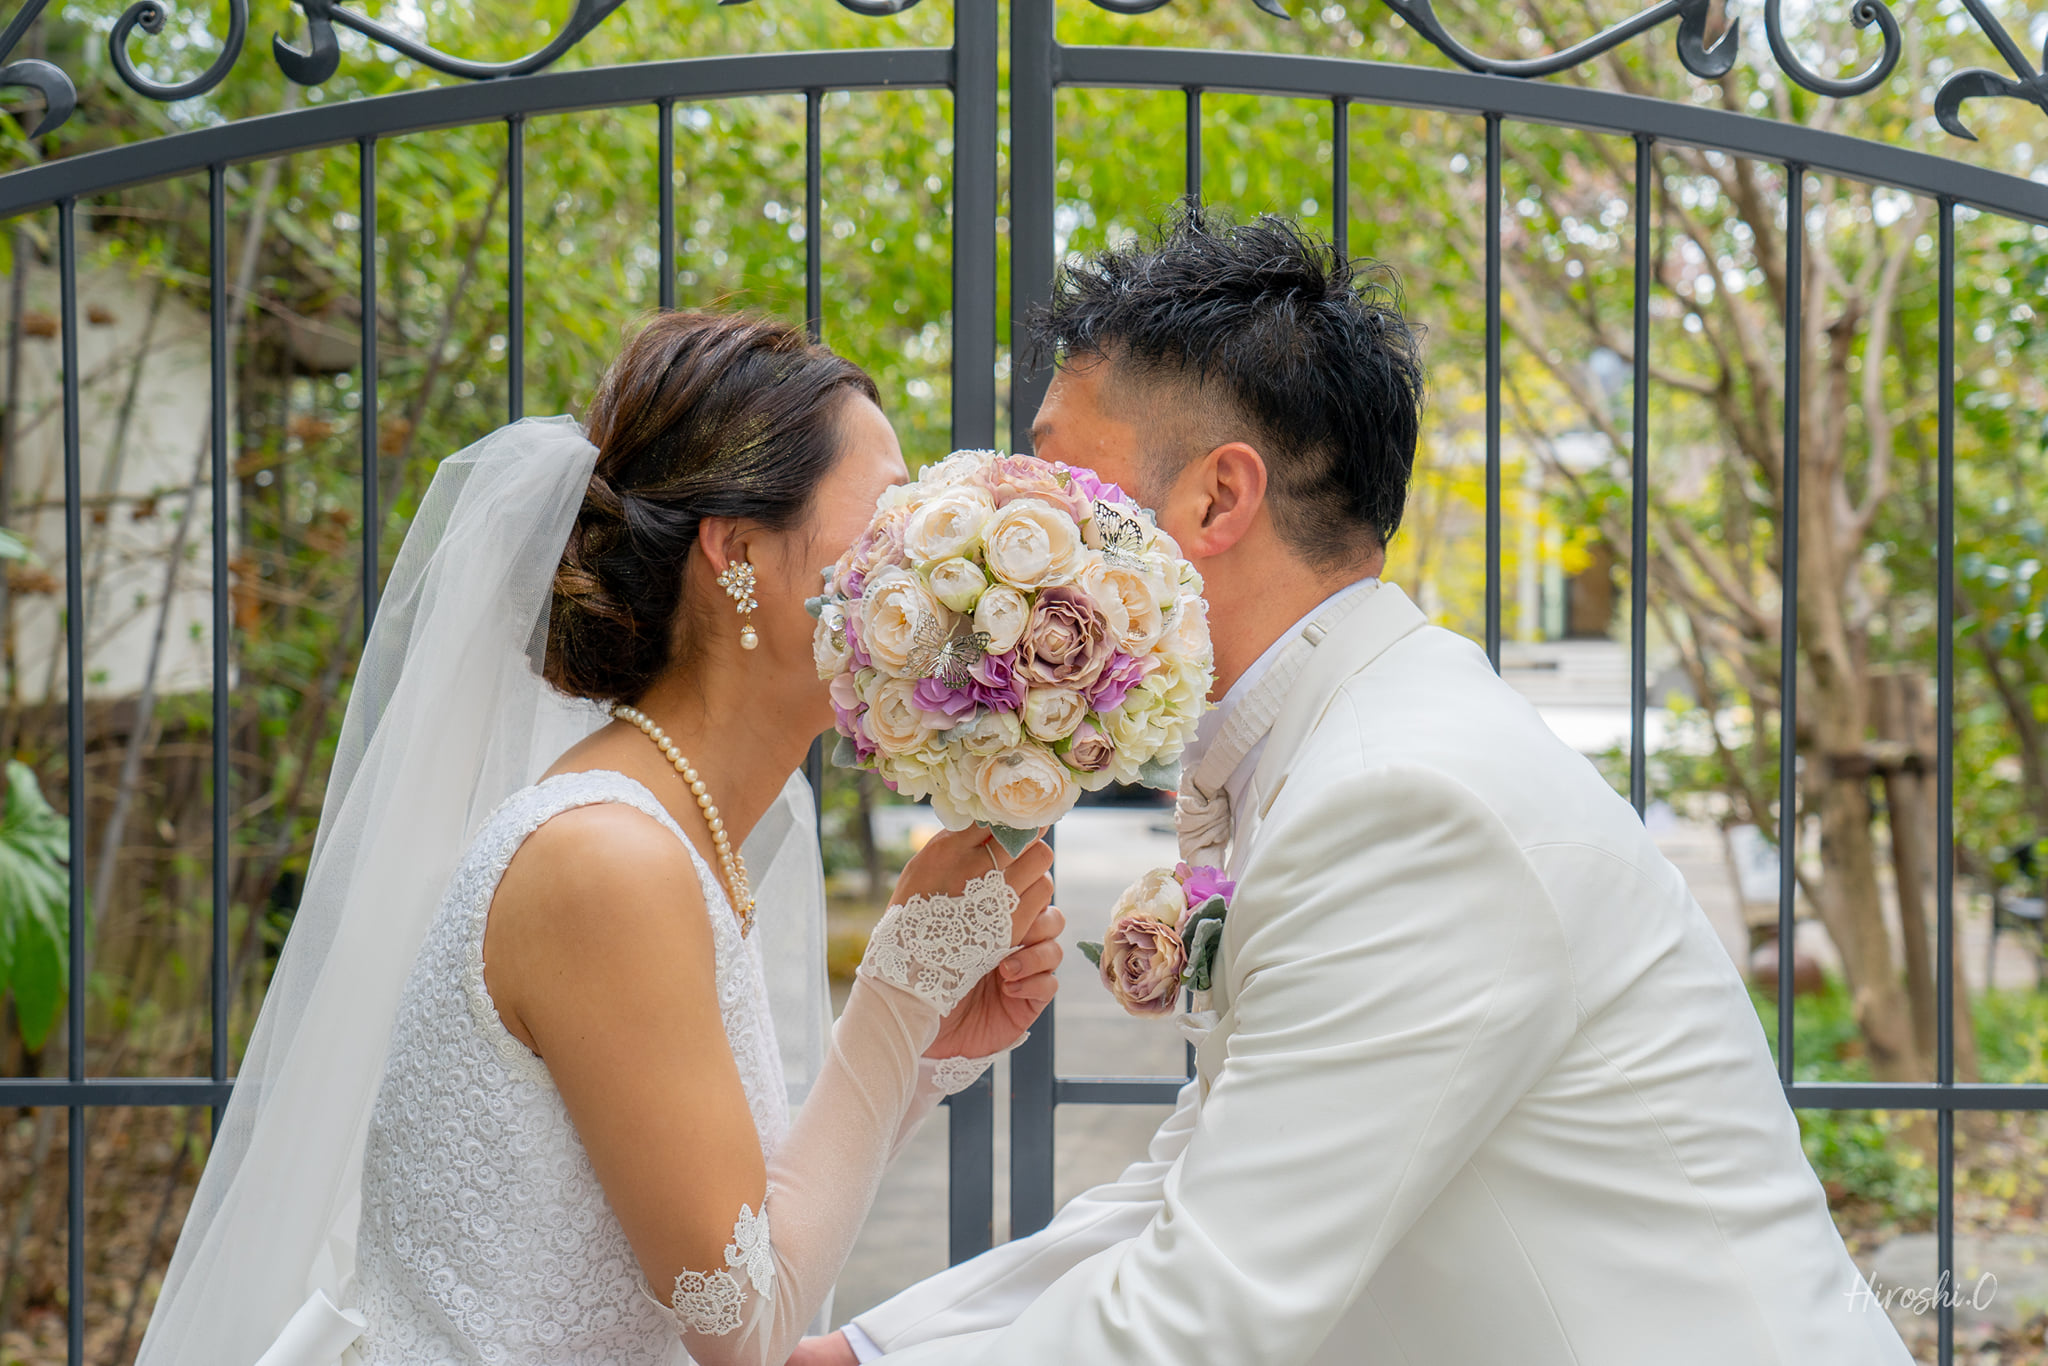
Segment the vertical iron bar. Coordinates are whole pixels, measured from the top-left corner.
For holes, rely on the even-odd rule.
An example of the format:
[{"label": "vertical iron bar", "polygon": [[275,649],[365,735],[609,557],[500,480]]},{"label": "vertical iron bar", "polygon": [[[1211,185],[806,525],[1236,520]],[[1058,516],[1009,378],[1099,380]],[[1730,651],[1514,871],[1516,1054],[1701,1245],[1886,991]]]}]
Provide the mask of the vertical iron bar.
[{"label": "vertical iron bar", "polygon": [[1644,134],[1636,136],[1634,328],[1632,378],[1632,414],[1630,639],[1631,683],[1630,798],[1639,817],[1646,810],[1647,590],[1649,575],[1648,526],[1651,247],[1653,238],[1652,161],[1653,140]]},{"label": "vertical iron bar", "polygon": [[1502,162],[1502,116],[1491,112],[1486,117],[1486,500],[1486,543],[1485,648],[1497,672],[1501,662],[1502,575],[1501,570],[1501,468],[1502,308],[1501,304]]},{"label": "vertical iron bar", "polygon": [[[996,5],[973,3],[955,7],[953,98],[951,447],[993,447],[996,441],[995,351],[996,347],[998,147],[998,17]],[[994,1075],[986,1073],[975,1085],[949,1100],[949,1259],[956,1263],[989,1248],[993,1237]]]},{"label": "vertical iron bar", "polygon": [[[231,791],[229,726],[231,722],[229,563],[228,367],[227,221],[225,197],[225,165],[217,163],[209,168],[209,244],[211,413],[210,440],[212,591],[212,916],[211,1025],[210,1076],[216,1083],[227,1078],[229,985],[228,904],[230,884],[229,838]],[[222,1109],[216,1106],[212,1120],[217,1128]]]},{"label": "vertical iron bar", "polygon": [[[1955,451],[1954,434],[1956,241],[1954,200],[1940,200],[1939,277],[1937,622],[1937,951],[1937,1085],[1949,1088],[1954,1082],[1955,977],[1953,955],[1954,844],[1954,759]],[[1954,1356],[1954,1298],[1950,1293],[1954,1269],[1954,1112],[1946,1107],[1938,1113],[1938,1284],[1944,1292],[1938,1299],[1939,1363],[1949,1366]]]},{"label": "vertical iron bar", "polygon": [[1804,167],[1787,165],[1783,449],[1780,555],[1781,560],[1779,853],[1780,859],[1778,972],[1778,1049],[1781,1080],[1788,1085],[1794,1080],[1793,971],[1794,905],[1798,848],[1797,792],[1797,663],[1800,495],[1799,482],[1799,446],[1801,415],[1801,365],[1803,345]]},{"label": "vertical iron bar", "polygon": [[361,344],[361,388],[362,571],[363,622],[366,642],[378,606],[381,534],[379,401],[378,397],[376,140],[368,136],[359,140],[359,205]]},{"label": "vertical iron bar", "polygon": [[1189,207],[1199,207],[1202,197],[1202,172],[1203,166],[1201,113],[1202,93],[1200,87],[1188,87],[1185,92],[1185,149],[1184,194]]},{"label": "vertical iron bar", "polygon": [[953,163],[952,378],[952,448],[992,448],[995,442],[996,401],[994,371],[996,354],[998,151],[998,25],[995,5],[967,4],[956,7]]},{"label": "vertical iron bar", "polygon": [[524,114],[514,114],[508,118],[507,171],[508,195],[507,225],[508,245],[507,339],[508,361],[508,421],[519,421],[524,415],[524,281],[523,236],[524,212],[523,138]]},{"label": "vertical iron bar", "polygon": [[[822,170],[822,89],[814,88],[805,90],[805,199],[804,208],[806,269],[804,313],[807,333],[812,342],[822,341],[822,245],[821,230]],[[822,848],[825,763],[823,736],[812,740],[804,764],[804,772],[813,792],[817,834]]]},{"label": "vertical iron bar", "polygon": [[[1012,417],[1013,449],[1028,450],[1030,428],[1049,375],[1029,366],[1028,319],[1033,309],[1050,298],[1055,268],[1053,223],[1057,137],[1056,102],[1059,51],[1054,30],[1054,0],[1011,0],[1011,29]],[[1055,1009],[1049,1005],[1025,1042],[1010,1055],[1010,1189],[1011,1237],[1020,1237],[1045,1225],[1052,1212]]]},{"label": "vertical iron bar", "polygon": [[947,1097],[949,1158],[948,1251],[949,1264],[957,1264],[991,1248],[993,1240],[993,1069],[962,1091]]},{"label": "vertical iron bar", "polygon": [[675,194],[674,177],[674,100],[665,98],[656,102],[660,122],[658,132],[659,176],[658,180],[659,252],[660,279],[658,301],[663,311],[677,307]]},{"label": "vertical iron bar", "polygon": [[[68,1081],[81,1087],[85,1076],[86,898],[86,841],[82,485],[75,200],[67,198],[58,202],[65,521],[66,607],[67,803],[69,846],[67,1051]],[[67,1363],[78,1366],[83,1363],[85,1126],[83,1105],[75,1101],[67,1107]]]},{"label": "vertical iron bar", "polygon": [[812,341],[822,341],[822,257],[821,222],[822,172],[821,130],[823,89],[805,90],[806,114],[806,141],[805,146],[806,192],[805,206],[806,288],[805,318]]},{"label": "vertical iron bar", "polygon": [[1333,164],[1332,187],[1332,241],[1339,258],[1349,258],[1350,145],[1349,98],[1339,96],[1332,99],[1332,144]]},{"label": "vertical iron bar", "polygon": [[1032,366],[1028,320],[1034,308],[1049,301],[1055,266],[1054,226],[1056,134],[1055,105],[1057,51],[1053,25],[1053,0],[1013,0],[1011,7],[1011,131],[1010,164],[1011,212],[1011,449],[1029,452],[1031,425],[1050,376],[1049,367]]}]

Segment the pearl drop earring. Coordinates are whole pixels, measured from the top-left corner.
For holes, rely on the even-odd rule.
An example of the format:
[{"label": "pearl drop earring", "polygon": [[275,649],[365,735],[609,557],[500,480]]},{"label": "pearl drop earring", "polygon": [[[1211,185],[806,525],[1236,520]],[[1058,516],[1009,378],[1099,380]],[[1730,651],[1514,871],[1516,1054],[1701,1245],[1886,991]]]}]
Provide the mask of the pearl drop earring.
[{"label": "pearl drop earring", "polygon": [[[743,559],[730,564],[717,578],[717,583],[734,600],[737,612],[743,617],[748,617],[759,606],[755,596],[756,582],[755,568],[749,562]],[[747,619],[742,626],[740,641],[743,649],[752,650],[759,645],[759,636],[751,621]]]}]

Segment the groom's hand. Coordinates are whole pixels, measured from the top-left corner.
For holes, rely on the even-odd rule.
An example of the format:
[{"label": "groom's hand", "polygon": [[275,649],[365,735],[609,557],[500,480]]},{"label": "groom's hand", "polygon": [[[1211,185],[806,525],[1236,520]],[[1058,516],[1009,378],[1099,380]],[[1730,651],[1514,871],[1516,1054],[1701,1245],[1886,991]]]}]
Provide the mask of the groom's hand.
[{"label": "groom's hand", "polygon": [[789,1358],[788,1366],[857,1366],[858,1358],[844,1336],[836,1332],[828,1335],[803,1339]]},{"label": "groom's hand", "polygon": [[846,1340],[844,1333],[826,1333],[821,1337],[806,1337],[797,1344],[797,1350],[788,1355],[788,1366],[857,1366],[860,1361]]}]

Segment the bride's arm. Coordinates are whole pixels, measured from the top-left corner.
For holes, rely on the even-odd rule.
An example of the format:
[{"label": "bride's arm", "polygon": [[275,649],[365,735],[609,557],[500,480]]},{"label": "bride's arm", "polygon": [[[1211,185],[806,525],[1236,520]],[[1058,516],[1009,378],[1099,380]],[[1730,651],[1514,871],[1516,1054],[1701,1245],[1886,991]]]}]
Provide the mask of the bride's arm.
[{"label": "bride's arm", "polygon": [[[659,1301],[669,1307],[693,1358],[707,1366],[779,1366],[839,1274],[919,1086],[919,1058],[939,1034],[941,1019],[1049,906],[1049,852],[1038,845],[993,877],[978,835],[941,836],[913,862],[864,962],[809,1100],[775,1154],[764,1160],[719,1011],[711,925],[690,859],[671,834],[637,812],[610,805],[566,813],[539,830],[512,861],[492,909],[486,936],[486,984],[509,1028],[545,1058],[608,1198]],[[1049,971],[998,985],[1020,1003],[1050,997]],[[977,897],[949,896],[978,877]]]}]

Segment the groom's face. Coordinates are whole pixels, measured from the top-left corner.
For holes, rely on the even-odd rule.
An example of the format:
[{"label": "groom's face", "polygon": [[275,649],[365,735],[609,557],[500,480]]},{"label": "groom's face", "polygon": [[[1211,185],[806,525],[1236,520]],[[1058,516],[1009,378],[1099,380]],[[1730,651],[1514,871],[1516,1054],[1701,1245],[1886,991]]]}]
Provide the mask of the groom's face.
[{"label": "groom's face", "polygon": [[1117,484],[1142,504],[1157,510],[1164,490],[1150,488],[1136,425],[1106,410],[1104,390],[1111,362],[1097,358],[1065,363],[1055,373],[1032,426],[1033,453],[1041,458],[1095,471],[1103,479]]}]

